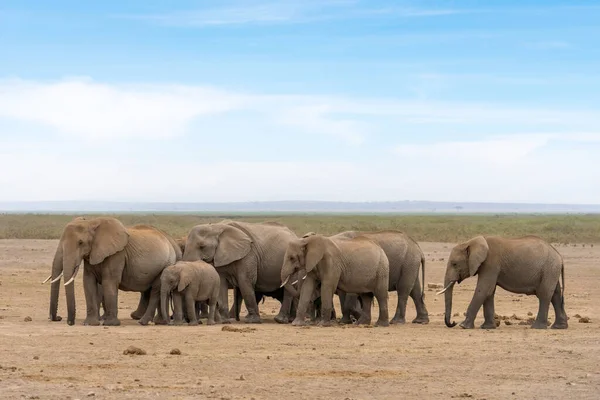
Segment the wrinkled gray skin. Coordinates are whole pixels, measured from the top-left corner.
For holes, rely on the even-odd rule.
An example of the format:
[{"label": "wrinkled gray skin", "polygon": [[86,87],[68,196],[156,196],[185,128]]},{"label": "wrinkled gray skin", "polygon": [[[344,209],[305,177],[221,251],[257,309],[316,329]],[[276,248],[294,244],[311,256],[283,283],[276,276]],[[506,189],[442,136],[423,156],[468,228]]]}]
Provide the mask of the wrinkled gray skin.
[{"label": "wrinkled gray skin", "polygon": [[[445,289],[438,294],[445,293],[445,323],[450,328],[457,324],[450,321],[452,313],[452,294],[454,285],[474,275],[478,276],[475,292],[466,312],[466,319],[459,325],[466,329],[473,329],[475,317],[483,304],[484,322],[481,329],[495,329],[494,312],[494,295],[497,286],[514,293],[536,295],[539,300],[539,310],[532,329],[547,329],[548,313],[550,302],[553,305],[556,317],[552,329],[564,329],[568,327],[567,317],[564,307],[564,265],[562,257],[555,248],[540,238],[533,236],[511,239],[495,236],[479,236],[460,244],[452,249],[448,260],[444,283]],[[562,274],[562,291],[559,281]]]},{"label": "wrinkled gray skin", "polygon": [[[278,224],[268,223],[246,223],[234,221],[224,221],[220,223],[197,225],[188,233],[183,260],[188,261],[202,260],[215,266],[220,276],[221,284],[219,307],[219,311],[225,323],[229,320],[228,297],[228,285],[238,287],[243,298],[248,312],[244,322],[253,323],[261,323],[255,292],[274,292],[281,286],[280,273],[284,255],[289,242],[298,238],[291,230]],[[275,319],[278,323],[288,323],[291,304],[293,296],[286,291],[281,308]]]},{"label": "wrinkled gray skin", "polygon": [[197,317],[196,302],[205,301],[208,303],[208,318],[207,325],[213,325],[216,323],[215,318],[215,313],[218,301],[220,286],[220,282],[219,275],[213,266],[203,261],[188,262],[180,261],[173,265],[165,268],[162,272],[160,280],[161,282],[161,311],[163,319],[169,321],[168,306],[168,296],[172,293],[174,306],[174,315],[173,324],[178,325],[183,324],[183,304],[185,304],[187,317],[190,325],[196,325],[200,322]]},{"label": "wrinkled gray skin", "polygon": [[[148,307],[140,322],[150,321],[154,316],[159,300],[158,278],[165,267],[174,263],[181,258],[180,249],[172,238],[163,232],[151,226],[142,225],[126,228],[118,219],[107,217],[97,218],[76,218],[65,227],[54,257],[51,276],[53,280],[50,299],[50,320],[55,321],[61,320],[57,313],[61,272],[65,279],[68,315],[67,321],[69,325],[73,325],[75,321],[74,279],[82,262],[84,263],[84,291],[86,299],[87,315],[84,325],[99,325],[99,306],[101,298],[105,306],[104,325],[121,325],[118,316],[118,290],[133,291],[144,293],[152,289]],[[99,291],[101,287],[102,298]]]},{"label": "wrinkled gray skin", "polygon": [[[348,231],[332,236],[332,238],[350,238],[361,236],[371,239],[383,249],[389,261],[389,280],[388,291],[397,291],[397,306],[395,314],[390,323],[395,324],[404,324],[408,297],[412,298],[416,308],[417,316],[411,323],[427,324],[429,321],[428,312],[424,303],[425,259],[423,252],[417,243],[404,232],[393,230],[372,232]],[[351,322],[348,312],[350,307],[357,302],[357,294],[347,294],[343,306],[345,312],[341,322],[346,323]],[[421,267],[423,281],[419,283],[419,267]]]},{"label": "wrinkled gray skin", "polygon": [[384,251],[379,246],[369,239],[360,236],[352,239],[340,238],[331,238],[320,235],[313,235],[308,237],[295,240],[288,245],[281,273],[281,280],[285,282],[294,273],[303,269],[306,273],[306,278],[302,285],[296,317],[292,323],[296,326],[305,324],[306,311],[319,281],[321,286],[321,326],[330,326],[333,306],[333,296],[337,288],[347,293],[356,293],[361,295],[365,310],[369,310],[369,313],[363,313],[363,319],[358,322],[370,324],[370,311],[373,294],[376,298],[379,306],[379,318],[376,325],[381,326],[388,326],[388,297],[389,263]]}]

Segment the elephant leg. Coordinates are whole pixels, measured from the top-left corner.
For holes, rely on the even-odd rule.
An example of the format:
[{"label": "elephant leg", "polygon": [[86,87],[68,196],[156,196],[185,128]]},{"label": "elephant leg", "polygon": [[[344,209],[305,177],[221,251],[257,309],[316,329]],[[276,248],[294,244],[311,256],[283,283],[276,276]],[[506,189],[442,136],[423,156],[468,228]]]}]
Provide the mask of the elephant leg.
[{"label": "elephant leg", "polygon": [[552,304],[555,312],[555,321],[551,327],[553,329],[568,329],[568,320],[566,312],[564,308],[564,302],[562,297],[562,293],[561,289],[560,284],[557,283],[555,290],[551,299]]},{"label": "elephant leg", "polygon": [[174,291],[172,294],[173,300],[173,325],[183,325],[184,322],[183,313],[184,315],[182,293]]},{"label": "elephant leg", "polygon": [[299,298],[295,297],[292,300],[292,304],[291,306],[290,313],[289,317],[288,322],[292,322],[295,318],[298,304],[298,299]]},{"label": "elephant leg", "polygon": [[302,285],[301,291],[295,318],[291,325],[297,326],[301,326],[306,324],[305,320],[307,309],[312,298],[315,289],[316,283],[313,277],[307,277]]},{"label": "elephant leg", "polygon": [[340,290],[337,292],[340,302],[340,307],[342,311],[342,317],[339,323],[346,324],[352,324],[352,311],[354,310],[356,302],[357,302],[358,296],[354,294],[348,294]]},{"label": "elephant leg", "polygon": [[106,309],[104,323],[102,323],[106,326],[120,326],[120,321],[117,316],[118,314],[118,284],[115,282],[107,281],[103,279],[103,283],[102,285],[105,305]]},{"label": "elephant leg", "polygon": [[292,305],[294,297],[286,290],[283,290],[283,298],[280,309],[278,315],[273,319],[278,323],[285,324],[289,323]]},{"label": "elephant leg", "polygon": [[548,325],[548,313],[551,300],[555,291],[556,286],[553,285],[551,290],[546,289],[546,285],[543,279],[542,282],[536,293],[539,301],[539,307],[537,316],[535,321],[532,326],[533,329],[547,329]]},{"label": "elephant leg", "polygon": [[492,294],[486,298],[483,304],[484,323],[481,326],[482,329],[496,329],[496,325],[494,317],[495,315],[495,307],[494,303],[495,293],[495,289]]},{"label": "elephant leg", "polygon": [[216,324],[215,316],[215,312],[217,304],[217,298],[212,297],[208,301],[208,312],[207,325],[212,325]]},{"label": "elephant leg", "polygon": [[91,269],[84,266],[84,273],[83,280],[84,292],[86,300],[86,306],[87,310],[84,325],[96,326],[100,325],[99,314],[99,305],[98,296],[99,298],[98,288],[103,286],[98,285],[96,278]]},{"label": "elephant leg", "polygon": [[186,308],[190,326],[201,324],[201,323],[197,318],[195,300],[191,290],[186,290],[184,294]]},{"label": "elephant leg", "polygon": [[[161,299],[159,294],[157,302],[157,311],[154,317],[153,322],[155,325],[167,325],[168,321],[163,319],[162,313],[160,312],[161,308]],[[167,304],[167,311],[169,308],[169,304]]]},{"label": "elephant leg", "polygon": [[386,281],[381,284],[379,288],[375,291],[374,295],[377,301],[379,309],[379,316],[375,326],[384,327],[390,326],[389,325],[388,297],[389,296],[388,289],[388,282]]},{"label": "elephant leg", "polygon": [[248,312],[245,318],[245,323],[261,323],[258,307],[256,299],[255,291],[251,283],[244,277],[239,277],[238,280],[239,288]]},{"label": "elephant leg", "polygon": [[333,306],[333,298],[337,282],[321,282],[321,321],[319,325],[324,327],[328,327],[332,325],[331,321]]},{"label": "elephant leg", "polygon": [[481,308],[485,300],[495,292],[495,280],[485,276],[479,276],[473,297],[467,309],[465,320],[459,325],[464,329],[474,329],[474,321],[480,308]]},{"label": "elephant leg", "polygon": [[219,303],[218,301],[219,307],[219,312],[223,323],[231,323],[229,315],[229,304],[228,306],[229,287],[227,279],[224,274],[219,274],[220,280]]},{"label": "elephant leg", "polygon": [[411,297],[415,305],[417,315],[415,319],[413,319],[412,323],[419,324],[428,324],[429,322],[428,311],[425,304],[424,299],[424,294],[422,290],[421,284],[418,277],[410,293],[410,297]]},{"label": "elephant leg", "polygon": [[151,292],[152,289],[148,289],[147,291],[141,293],[140,296],[137,309],[130,314],[131,318],[135,320],[138,320],[142,318],[145,313],[147,309],[150,298]]},{"label": "elephant leg", "polygon": [[159,303],[160,295],[160,276],[155,279],[155,281],[151,288],[151,292],[150,297],[146,311],[141,319],[138,321],[140,325],[146,325],[154,319]]},{"label": "elephant leg", "polygon": [[[214,319],[216,324],[221,324],[222,322],[221,313],[220,315],[219,310],[218,297],[215,302],[214,310],[215,308]],[[209,305],[209,309],[210,311],[210,307]]]},{"label": "elephant leg", "polygon": [[396,311],[394,316],[390,322],[393,324],[405,324],[406,307],[409,295],[412,289],[406,282],[399,282],[397,286],[397,306]]},{"label": "elephant leg", "polygon": [[241,295],[241,293],[238,287],[234,287],[233,289],[234,293],[234,303],[232,306],[229,310],[229,318],[234,319],[237,321],[240,321],[240,312],[243,299]]},{"label": "elephant leg", "polygon": [[362,314],[360,318],[356,322],[357,325],[370,325],[371,321],[372,296],[371,294],[361,294],[360,297],[362,300]]}]

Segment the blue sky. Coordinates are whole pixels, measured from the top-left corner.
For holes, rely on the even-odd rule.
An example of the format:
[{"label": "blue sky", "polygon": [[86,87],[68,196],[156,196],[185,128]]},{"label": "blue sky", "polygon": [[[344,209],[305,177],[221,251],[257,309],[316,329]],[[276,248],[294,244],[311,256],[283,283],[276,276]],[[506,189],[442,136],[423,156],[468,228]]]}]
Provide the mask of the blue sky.
[{"label": "blue sky", "polygon": [[0,170],[0,201],[39,200],[226,201],[277,200],[338,200],[345,201],[414,200],[600,203],[600,31],[600,4],[588,1],[272,1],[99,1],[0,1]]}]

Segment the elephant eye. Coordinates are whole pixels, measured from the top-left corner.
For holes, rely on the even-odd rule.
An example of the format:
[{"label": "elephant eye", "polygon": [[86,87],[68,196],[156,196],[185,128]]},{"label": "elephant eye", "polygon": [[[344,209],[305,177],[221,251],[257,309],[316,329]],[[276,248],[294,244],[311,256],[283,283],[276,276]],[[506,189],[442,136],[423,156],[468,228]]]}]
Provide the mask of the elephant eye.
[{"label": "elephant eye", "polygon": [[80,239],[79,241],[78,239],[78,244],[79,246],[83,245],[83,241]]}]

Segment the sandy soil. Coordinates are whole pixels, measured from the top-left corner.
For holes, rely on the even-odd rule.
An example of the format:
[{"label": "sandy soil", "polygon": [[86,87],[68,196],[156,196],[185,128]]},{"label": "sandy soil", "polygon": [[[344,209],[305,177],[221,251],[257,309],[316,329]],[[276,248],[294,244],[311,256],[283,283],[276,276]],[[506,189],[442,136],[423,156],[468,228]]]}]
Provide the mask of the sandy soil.
[{"label": "sandy soil", "polygon": [[[495,331],[448,329],[443,322],[443,297],[436,297],[433,288],[425,293],[432,323],[423,326],[409,324],[387,328],[353,327],[334,327],[330,328],[282,326],[272,322],[278,308],[277,301],[269,300],[260,307],[266,321],[260,325],[233,324],[237,328],[252,328],[246,332],[222,331],[223,325],[190,327],[140,326],[128,316],[137,304],[138,294],[120,292],[120,327],[86,327],[81,325],[85,308],[80,275],[77,280],[78,318],[76,326],[70,327],[64,322],[48,322],[49,286],[39,284],[48,275],[56,241],[28,240],[0,240],[0,398],[40,399],[88,398],[111,399],[136,398],[287,399],[382,399],[417,398],[531,399],[600,398],[600,321],[598,317],[600,288],[600,246],[559,247],[566,260],[566,307],[571,326],[565,331],[535,331],[513,319]],[[537,298],[509,294],[498,288],[496,295],[496,314],[527,319],[529,313],[537,313]],[[427,255],[427,283],[440,283],[451,244],[421,243]],[[455,312],[463,314],[471,297],[475,278],[455,288]],[[123,351],[131,345],[144,349],[147,355],[124,355]],[[63,290],[58,313],[67,316]],[[592,323],[580,323],[575,314],[590,318]],[[408,318],[415,317],[414,306],[409,301]],[[390,295],[390,309],[395,311],[395,295]],[[173,348],[181,350],[181,355],[170,355]],[[476,323],[482,323],[481,313]]]}]

